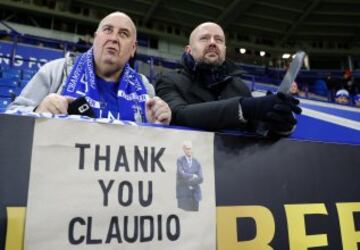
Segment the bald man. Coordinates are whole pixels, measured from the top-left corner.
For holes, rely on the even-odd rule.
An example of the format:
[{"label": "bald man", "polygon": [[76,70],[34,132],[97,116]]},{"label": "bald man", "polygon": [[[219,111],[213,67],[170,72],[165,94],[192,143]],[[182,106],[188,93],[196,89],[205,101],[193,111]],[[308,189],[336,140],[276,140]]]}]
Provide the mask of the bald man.
[{"label": "bald man", "polygon": [[291,96],[282,94],[270,95],[263,97],[252,97],[250,91],[240,78],[240,72],[232,62],[226,60],[226,41],[223,29],[217,23],[207,22],[199,25],[191,33],[188,44],[182,57],[182,68],[173,72],[166,72],[159,77],[156,84],[156,93],[168,103],[172,111],[172,120],[170,124],[188,126],[213,131],[225,129],[242,129],[255,131],[259,123],[265,123],[270,132],[282,135],[288,135],[295,129],[296,119],[292,112],[300,114],[301,110],[298,106],[298,100]]},{"label": "bald man", "polygon": [[67,114],[72,103],[76,100],[87,100],[84,107],[90,110],[84,115],[90,115],[96,118],[107,118],[140,122],[149,122],[165,124],[169,124],[171,117],[171,111],[166,103],[158,97],[154,97],[154,89],[145,76],[138,74],[128,64],[129,59],[134,56],[136,48],[136,27],[129,16],[121,12],[114,12],[102,19],[94,35],[94,43],[91,49],[75,58],[70,56],[47,63],[38,71],[15,100],[8,108],[9,110],[34,111],[38,113]]}]

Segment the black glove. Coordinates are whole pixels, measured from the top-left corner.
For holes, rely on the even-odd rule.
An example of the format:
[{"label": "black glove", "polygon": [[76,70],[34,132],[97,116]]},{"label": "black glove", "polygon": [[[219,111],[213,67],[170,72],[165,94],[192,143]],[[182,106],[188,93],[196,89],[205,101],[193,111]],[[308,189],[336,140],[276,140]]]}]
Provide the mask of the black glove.
[{"label": "black glove", "polygon": [[298,105],[300,101],[293,97],[279,92],[275,95],[272,94],[262,97],[241,98],[240,102],[244,118],[249,121],[261,121],[266,123],[270,131],[281,132],[287,132],[292,130],[297,121],[293,113],[300,114],[302,111]]}]

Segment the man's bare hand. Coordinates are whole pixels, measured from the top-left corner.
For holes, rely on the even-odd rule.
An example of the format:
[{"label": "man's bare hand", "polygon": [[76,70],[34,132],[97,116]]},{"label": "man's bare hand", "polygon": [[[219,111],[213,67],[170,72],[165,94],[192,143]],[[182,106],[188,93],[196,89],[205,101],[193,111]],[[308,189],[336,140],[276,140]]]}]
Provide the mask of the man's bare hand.
[{"label": "man's bare hand", "polygon": [[146,101],[146,112],[147,120],[152,123],[156,123],[160,124],[169,125],[171,118],[172,113],[167,103],[162,100],[162,99],[158,97],[154,97]]},{"label": "man's bare hand", "polygon": [[42,113],[61,114],[67,114],[68,104],[75,100],[74,99],[73,97],[63,96],[53,93],[51,94],[50,94],[44,98],[34,112],[38,113]]}]

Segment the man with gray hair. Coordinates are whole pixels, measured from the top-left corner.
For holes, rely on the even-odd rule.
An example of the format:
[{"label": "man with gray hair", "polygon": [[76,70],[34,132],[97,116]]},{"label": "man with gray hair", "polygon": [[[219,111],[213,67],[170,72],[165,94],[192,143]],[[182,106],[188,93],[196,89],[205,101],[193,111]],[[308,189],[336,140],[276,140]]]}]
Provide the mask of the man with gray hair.
[{"label": "man with gray hair", "polygon": [[203,181],[203,177],[202,170],[201,166],[197,159],[193,158],[192,145],[191,141],[184,141],[183,146],[184,156],[182,156],[177,159],[177,170],[176,191],[176,195],[178,204],[178,208],[182,209],[186,211],[199,211],[199,203],[202,197],[201,192],[200,185]]},{"label": "man with gray hair", "polygon": [[153,87],[144,76],[134,71],[128,64],[129,59],[134,56],[136,48],[136,27],[129,16],[121,12],[114,12],[102,19],[94,35],[94,43],[91,49],[76,58],[70,56],[52,61],[44,65],[34,76],[15,100],[8,108],[9,110],[34,111],[38,113],[67,114],[70,106],[77,99],[81,98],[86,100],[91,109],[91,115],[97,118],[108,118],[134,121],[139,122],[149,122],[169,124],[171,117],[171,112],[167,104],[155,95]]},{"label": "man with gray hair", "polygon": [[226,52],[226,47],[224,31],[217,23],[207,22],[199,25],[191,33],[188,44],[182,57],[182,68],[172,72],[166,72],[159,77],[156,84],[156,93],[168,103],[172,111],[172,119],[171,124],[193,127],[213,131],[225,129],[239,129],[256,130],[259,124],[264,124],[272,132],[283,135],[289,135],[295,128],[296,119],[293,113],[300,113],[302,109],[298,108],[299,101],[292,96],[279,93],[262,97],[252,97],[250,91],[241,79],[241,73],[236,66],[225,58]]}]

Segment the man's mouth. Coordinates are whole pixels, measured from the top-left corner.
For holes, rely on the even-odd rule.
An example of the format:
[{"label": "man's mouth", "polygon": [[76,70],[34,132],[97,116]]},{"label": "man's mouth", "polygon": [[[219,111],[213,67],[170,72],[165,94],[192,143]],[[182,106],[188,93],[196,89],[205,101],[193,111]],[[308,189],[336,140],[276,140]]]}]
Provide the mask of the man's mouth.
[{"label": "man's mouth", "polygon": [[217,51],[207,51],[205,54],[209,56],[218,56],[218,55]]},{"label": "man's mouth", "polygon": [[118,49],[112,47],[108,47],[104,49],[111,54],[117,54],[118,53]]},{"label": "man's mouth", "polygon": [[206,50],[205,53],[206,54],[214,55],[218,56],[219,55],[219,51],[215,48],[210,48]]}]

